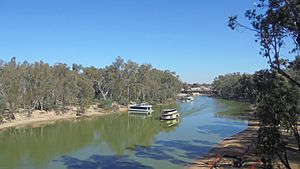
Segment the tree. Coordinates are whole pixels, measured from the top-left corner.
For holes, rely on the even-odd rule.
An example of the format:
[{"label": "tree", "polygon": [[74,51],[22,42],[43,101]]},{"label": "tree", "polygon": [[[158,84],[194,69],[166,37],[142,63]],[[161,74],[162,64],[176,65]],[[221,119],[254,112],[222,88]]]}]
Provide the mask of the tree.
[{"label": "tree", "polygon": [[[250,30],[255,32],[255,41],[259,43],[261,47],[260,54],[267,59],[272,71],[259,71],[256,76],[257,92],[257,114],[261,124],[258,135],[258,145],[263,145],[261,149],[263,154],[269,154],[266,167],[272,167],[275,154],[285,166],[290,169],[286,152],[286,144],[283,140],[280,133],[283,128],[291,130],[298,143],[298,150],[300,150],[300,144],[298,124],[299,120],[299,103],[300,93],[299,95],[300,84],[298,64],[299,59],[289,63],[282,55],[282,48],[288,49],[292,53],[296,53],[300,51],[300,0],[259,0],[254,9],[245,11],[245,16],[250,22],[250,26],[244,25],[237,21],[237,16],[233,16],[229,17],[228,26],[232,29],[237,29],[241,28]],[[276,74],[275,71],[281,75]]]},{"label": "tree", "polygon": [[3,91],[5,98],[4,98],[6,102],[8,107],[7,107],[12,117],[13,117],[18,105],[18,101],[19,85],[20,84],[19,80],[17,67],[16,58],[12,58],[11,61],[5,64],[0,75],[1,77],[2,84],[4,91]]},{"label": "tree", "polygon": [[[260,127],[258,131],[258,150],[260,150],[262,156],[265,160],[265,165],[269,167],[273,166],[275,160],[277,155],[286,168],[290,168],[287,156],[287,152],[286,145],[288,144],[284,139],[281,132],[283,128],[289,128],[293,121],[291,121],[295,116],[295,111],[292,110],[296,103],[294,102],[290,102],[293,94],[289,89],[289,85],[283,76],[274,71],[263,70],[256,73],[254,79],[256,83],[257,87],[257,102],[256,107],[257,107],[255,112],[257,117],[260,122]],[[297,120],[293,122],[297,125]]]},{"label": "tree", "polygon": [[255,90],[255,88],[253,80],[253,75],[244,74],[236,73],[230,73],[232,74],[221,75],[215,78],[212,86],[215,92],[215,95],[227,99],[232,99],[239,100],[243,101],[254,102],[256,97]]},{"label": "tree", "polygon": [[247,26],[239,23],[236,16],[229,17],[228,26],[232,29],[244,28],[255,32],[256,40],[260,44],[261,48],[260,54],[268,59],[268,62],[271,68],[277,71],[285,77],[290,81],[300,88],[300,82],[294,78],[288,73],[284,69],[287,65],[287,61],[283,57],[280,50],[284,47],[285,43],[291,40],[293,45],[291,52],[300,52],[299,44],[300,45],[300,0],[259,0],[259,1],[255,8],[250,10],[246,10],[245,16],[250,22],[252,26]]},{"label": "tree", "polygon": [[135,97],[137,94],[137,86],[136,88],[137,82],[137,77],[138,69],[139,65],[138,64],[134,62],[129,60],[126,64],[125,62],[124,71],[124,77],[126,93],[127,102],[129,103],[131,101],[137,101],[136,97]]},{"label": "tree", "polygon": [[132,101],[136,102],[140,101],[155,102],[163,102],[167,100],[172,100],[176,99],[176,94],[181,90],[181,82],[176,74],[170,71],[162,71],[157,69],[153,69],[150,64],[144,64],[140,65],[132,61],[125,62],[121,57],[117,57],[113,63],[104,68],[86,67],[75,64],[70,68],[67,64],[59,63],[52,66],[41,61],[29,64],[26,60],[22,63],[17,63],[15,57],[6,63],[0,60],[0,115],[8,110],[12,119],[15,112],[27,112],[30,117],[33,110],[43,110],[41,111],[55,110],[58,112],[64,112],[70,107],[79,107],[79,114],[84,113],[84,109],[93,103],[93,98],[95,102],[103,102],[104,107],[110,106],[112,102],[116,102],[125,105]]}]

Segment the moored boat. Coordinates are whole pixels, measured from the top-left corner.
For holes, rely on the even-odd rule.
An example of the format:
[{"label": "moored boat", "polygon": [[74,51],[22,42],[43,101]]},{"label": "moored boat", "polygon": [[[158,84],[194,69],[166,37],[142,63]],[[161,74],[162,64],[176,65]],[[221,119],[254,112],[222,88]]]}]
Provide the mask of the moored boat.
[{"label": "moored boat", "polygon": [[191,96],[189,96],[185,99],[188,101],[194,101],[194,98]]},{"label": "moored boat", "polygon": [[172,120],[177,119],[179,118],[179,114],[177,110],[175,109],[163,109],[161,113],[160,119],[163,120]]},{"label": "moored boat", "polygon": [[147,114],[152,113],[153,109],[152,111],[152,105],[150,105],[146,103],[142,103],[140,104],[133,104],[128,106],[128,112],[131,113],[145,113]]},{"label": "moored boat", "polygon": [[184,97],[180,99],[182,103],[183,102],[189,102],[194,101],[194,98],[191,96],[187,96],[189,97]]}]

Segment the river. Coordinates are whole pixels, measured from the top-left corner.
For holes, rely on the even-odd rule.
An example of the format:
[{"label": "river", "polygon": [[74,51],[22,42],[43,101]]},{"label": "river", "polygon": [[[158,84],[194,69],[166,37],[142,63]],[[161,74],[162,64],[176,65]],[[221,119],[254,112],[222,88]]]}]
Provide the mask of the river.
[{"label": "river", "polygon": [[185,168],[188,164],[204,155],[224,138],[229,137],[243,130],[247,127],[247,120],[231,113],[238,111],[242,112],[245,107],[241,103],[221,100],[203,96],[196,97],[194,101],[189,103],[182,103],[178,102],[175,106],[179,111],[181,116],[180,120],[167,123],[163,123],[158,119],[161,106],[157,106],[151,116],[133,116],[126,113],[106,116],[54,122],[19,128],[13,128],[0,132],[0,168],[3,169],[75,169],[87,168],[94,169],[98,168],[105,169],[131,169],[170,168],[174,169],[179,168]]}]

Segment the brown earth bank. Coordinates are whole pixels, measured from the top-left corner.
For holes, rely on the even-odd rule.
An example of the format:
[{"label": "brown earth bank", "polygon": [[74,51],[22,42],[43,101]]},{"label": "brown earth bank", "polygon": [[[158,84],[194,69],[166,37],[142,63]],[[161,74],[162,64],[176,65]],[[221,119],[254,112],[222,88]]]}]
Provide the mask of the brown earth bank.
[{"label": "brown earth bank", "polygon": [[[229,138],[225,139],[219,144],[200,159],[195,161],[186,168],[189,169],[202,169],[217,168],[221,169],[240,168],[247,168],[251,169],[260,168],[261,164],[260,159],[256,154],[255,142],[257,135],[257,131],[259,127],[259,123],[254,120],[249,120],[247,129],[241,132],[236,134]],[[293,150],[289,150],[288,153],[289,161],[292,169],[300,169],[300,153],[298,152],[295,153],[295,149]],[[290,141],[293,146],[293,139],[291,136]],[[241,167],[237,165],[242,164]],[[281,165],[282,169],[284,167]]]},{"label": "brown earth bank", "polygon": [[4,121],[5,122],[0,124],[0,131],[9,128],[26,126],[26,125],[44,122],[48,122],[62,120],[72,119],[84,117],[97,116],[109,115],[117,113],[122,113],[127,111],[127,107],[125,106],[120,106],[119,104],[118,108],[110,109],[105,109],[99,108],[96,106],[91,106],[86,109],[83,113],[79,115],[76,107],[67,107],[68,110],[64,113],[55,111],[42,111],[36,110],[32,111],[32,113],[30,117],[28,115],[25,111],[20,109],[17,113],[14,113],[15,119],[16,120]]}]

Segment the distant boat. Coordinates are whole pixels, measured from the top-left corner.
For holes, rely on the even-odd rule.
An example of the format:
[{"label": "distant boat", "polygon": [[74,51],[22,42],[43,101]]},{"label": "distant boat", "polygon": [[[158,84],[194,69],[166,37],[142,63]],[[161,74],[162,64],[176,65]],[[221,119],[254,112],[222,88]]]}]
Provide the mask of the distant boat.
[{"label": "distant boat", "polygon": [[185,97],[181,99],[181,102],[189,102],[194,101],[194,98],[191,96],[187,96],[189,97]]},{"label": "distant boat", "polygon": [[189,101],[194,101],[194,98],[191,96],[189,96],[185,99]]},{"label": "distant boat", "polygon": [[135,104],[129,105],[128,110],[129,113],[144,113],[148,114],[152,113],[153,109],[152,111],[152,105],[150,105],[146,103],[142,103],[140,104]]},{"label": "distant boat", "polygon": [[179,114],[177,110],[175,109],[163,109],[161,113],[160,120],[172,120],[177,119],[179,118]]}]

